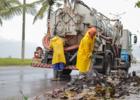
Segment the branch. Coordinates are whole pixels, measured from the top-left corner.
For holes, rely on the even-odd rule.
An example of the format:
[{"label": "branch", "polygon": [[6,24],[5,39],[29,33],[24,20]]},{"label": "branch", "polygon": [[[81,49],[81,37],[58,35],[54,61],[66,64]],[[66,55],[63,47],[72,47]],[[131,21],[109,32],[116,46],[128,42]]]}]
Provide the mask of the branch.
[{"label": "branch", "polygon": [[139,1],[135,4],[135,8],[136,7],[140,8],[140,1]]},{"label": "branch", "polygon": [[33,23],[34,24],[38,18],[42,19],[43,18],[45,13],[48,9],[49,5],[47,2],[43,2],[42,5],[42,6],[36,15],[35,15]]}]

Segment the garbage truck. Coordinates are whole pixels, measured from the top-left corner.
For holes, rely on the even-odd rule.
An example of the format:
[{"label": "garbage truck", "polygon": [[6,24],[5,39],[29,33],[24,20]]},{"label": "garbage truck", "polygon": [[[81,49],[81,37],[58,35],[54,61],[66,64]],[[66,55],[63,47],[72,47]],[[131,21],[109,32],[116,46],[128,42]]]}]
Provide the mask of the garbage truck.
[{"label": "garbage truck", "polygon": [[[46,34],[43,39],[43,43],[44,49],[43,49],[39,47],[36,49],[32,64],[32,66],[37,67],[48,68],[52,68],[51,62],[52,60],[52,55],[53,51],[48,50],[50,37],[52,37],[55,35],[57,35],[63,38],[65,42],[64,48],[66,60],[66,65],[64,70],[63,71],[63,76],[65,77],[69,77],[72,70],[76,70],[76,57],[80,41],[89,27],[93,26],[97,28],[96,42],[94,46],[95,49],[93,55],[93,67],[98,71],[104,74],[110,75],[111,70],[120,69],[128,70],[131,64],[132,50],[131,51],[132,43],[131,39],[132,33],[128,30],[123,28],[123,25],[119,19],[111,19],[107,17],[93,8],[91,8],[82,1],[80,0],[64,0],[63,6],[59,8],[50,15],[50,24],[48,25],[50,32],[51,35]],[[134,37],[134,43],[138,42],[137,41],[137,37],[135,35]]]}]

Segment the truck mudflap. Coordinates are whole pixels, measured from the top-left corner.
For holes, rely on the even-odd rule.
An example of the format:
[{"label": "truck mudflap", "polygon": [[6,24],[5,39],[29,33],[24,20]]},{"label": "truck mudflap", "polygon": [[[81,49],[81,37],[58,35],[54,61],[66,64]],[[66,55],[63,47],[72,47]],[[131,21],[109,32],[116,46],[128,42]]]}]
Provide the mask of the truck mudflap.
[{"label": "truck mudflap", "polygon": [[[52,65],[53,64],[49,64],[37,63],[32,63],[31,65],[32,67],[45,68],[53,68]],[[79,70],[75,67],[77,66],[71,65],[69,66],[67,66],[63,69],[74,70]]]}]

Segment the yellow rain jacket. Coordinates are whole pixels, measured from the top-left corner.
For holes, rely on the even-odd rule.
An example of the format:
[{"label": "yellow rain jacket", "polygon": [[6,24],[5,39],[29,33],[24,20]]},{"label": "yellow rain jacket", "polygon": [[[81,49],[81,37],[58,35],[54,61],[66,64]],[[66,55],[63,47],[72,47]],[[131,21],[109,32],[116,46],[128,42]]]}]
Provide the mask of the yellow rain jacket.
[{"label": "yellow rain jacket", "polygon": [[60,37],[56,36],[52,38],[50,42],[50,48],[53,49],[53,55],[52,64],[61,63],[59,62],[63,63],[67,63],[66,62],[64,54],[64,43],[62,39]]},{"label": "yellow rain jacket", "polygon": [[92,52],[94,48],[94,44],[96,36],[93,37],[93,39],[89,36],[88,32],[87,32],[81,41],[80,44],[78,51],[77,57],[77,61],[76,66],[79,71],[79,72],[84,73],[88,72],[90,68],[91,60],[91,58]]}]

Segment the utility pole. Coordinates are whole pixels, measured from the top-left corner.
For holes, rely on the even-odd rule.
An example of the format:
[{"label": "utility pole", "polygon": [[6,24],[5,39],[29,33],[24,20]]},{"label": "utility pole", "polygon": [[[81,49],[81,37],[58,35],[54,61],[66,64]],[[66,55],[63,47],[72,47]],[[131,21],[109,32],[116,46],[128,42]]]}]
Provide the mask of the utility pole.
[{"label": "utility pole", "polygon": [[25,5],[26,4],[26,0],[23,0],[23,6],[24,4],[23,9],[22,22],[22,41],[21,54],[21,59],[23,59],[24,61],[25,55],[25,26],[26,22],[25,24],[26,20],[26,12],[25,14],[26,10]]}]

